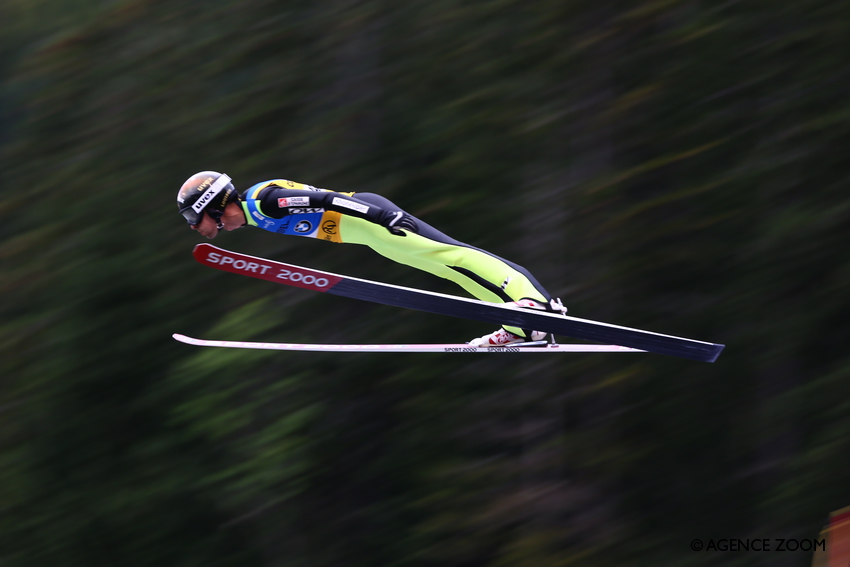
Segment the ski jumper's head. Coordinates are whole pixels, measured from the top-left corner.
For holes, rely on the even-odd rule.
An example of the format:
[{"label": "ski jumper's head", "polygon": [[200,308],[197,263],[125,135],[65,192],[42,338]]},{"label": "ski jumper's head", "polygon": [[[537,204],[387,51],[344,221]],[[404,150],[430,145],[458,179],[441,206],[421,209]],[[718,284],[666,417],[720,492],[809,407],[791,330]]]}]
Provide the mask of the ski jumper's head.
[{"label": "ski jumper's head", "polygon": [[196,226],[200,223],[205,212],[219,224],[227,204],[238,199],[238,194],[231,182],[231,178],[225,174],[211,171],[205,171],[196,174],[189,178],[181,187],[178,193],[177,199],[179,211],[191,226]]},{"label": "ski jumper's head", "polygon": [[238,228],[244,224],[244,218],[239,222],[228,222],[229,215],[225,211],[230,211],[234,214],[242,215],[241,208],[237,205],[228,209],[230,203],[237,203],[239,196],[228,175],[212,171],[204,171],[191,176],[181,187],[177,196],[178,209],[190,226],[209,238],[213,238],[221,229],[231,230]]}]

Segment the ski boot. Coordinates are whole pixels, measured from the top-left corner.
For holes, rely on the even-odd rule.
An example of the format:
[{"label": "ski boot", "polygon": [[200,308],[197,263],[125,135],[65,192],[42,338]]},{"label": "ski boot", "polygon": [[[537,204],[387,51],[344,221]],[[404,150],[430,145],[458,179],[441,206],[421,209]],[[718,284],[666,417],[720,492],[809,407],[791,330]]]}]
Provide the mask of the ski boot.
[{"label": "ski boot", "polygon": [[[549,333],[538,331],[531,331],[528,337],[522,337],[501,328],[496,331],[487,335],[471,340],[468,344],[475,347],[493,347],[524,344],[529,347],[531,342],[536,345],[549,343],[555,344],[554,337]],[[521,308],[541,310],[565,315],[567,311],[560,299],[553,299],[546,303],[531,299],[523,299],[512,303]]]}]

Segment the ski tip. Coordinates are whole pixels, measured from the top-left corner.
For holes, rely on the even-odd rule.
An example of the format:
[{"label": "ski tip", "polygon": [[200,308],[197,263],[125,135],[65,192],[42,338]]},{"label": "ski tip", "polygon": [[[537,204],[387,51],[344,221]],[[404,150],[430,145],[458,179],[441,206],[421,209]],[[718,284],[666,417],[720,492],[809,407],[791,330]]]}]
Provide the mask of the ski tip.
[{"label": "ski tip", "polygon": [[177,333],[173,333],[171,337],[178,341],[187,344],[196,344],[193,339],[185,335],[184,335]]}]

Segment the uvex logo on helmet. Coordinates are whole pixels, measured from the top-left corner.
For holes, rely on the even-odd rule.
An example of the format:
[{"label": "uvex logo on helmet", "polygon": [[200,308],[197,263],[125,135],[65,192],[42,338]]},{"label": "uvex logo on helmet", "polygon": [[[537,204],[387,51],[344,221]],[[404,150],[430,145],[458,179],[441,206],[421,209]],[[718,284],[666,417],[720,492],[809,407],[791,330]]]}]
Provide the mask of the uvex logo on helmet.
[{"label": "uvex logo on helmet", "polygon": [[213,177],[207,177],[204,181],[200,183],[196,190],[196,191],[201,192],[205,190],[213,183],[214,179]]},{"label": "uvex logo on helmet", "polygon": [[212,171],[205,171],[194,175],[185,182],[178,192],[178,207],[180,212],[191,226],[199,225],[205,212],[218,223],[225,208],[228,204],[238,199],[238,194],[231,183],[231,178],[227,175]]},{"label": "uvex logo on helmet", "polygon": [[[200,213],[230,182],[230,177],[224,174],[223,174],[211,184],[192,206],[192,209],[196,212]],[[212,182],[212,178],[207,178],[198,189],[199,191],[203,190],[205,185]]]}]

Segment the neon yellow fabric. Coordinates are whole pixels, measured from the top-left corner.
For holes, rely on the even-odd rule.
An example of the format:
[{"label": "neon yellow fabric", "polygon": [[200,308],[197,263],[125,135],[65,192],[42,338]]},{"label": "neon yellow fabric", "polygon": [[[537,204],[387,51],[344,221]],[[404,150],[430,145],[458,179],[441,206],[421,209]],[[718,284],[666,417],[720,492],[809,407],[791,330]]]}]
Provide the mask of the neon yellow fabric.
[{"label": "neon yellow fabric", "polygon": [[247,224],[250,226],[258,226],[258,224],[253,218],[248,208],[246,201],[240,201],[240,205],[245,216]]},{"label": "neon yellow fabric", "polygon": [[[545,299],[530,281],[522,274],[497,258],[475,249],[443,243],[428,239],[416,234],[407,233],[406,237],[392,235],[386,228],[358,218],[341,215],[340,234],[344,242],[365,245],[386,258],[430,273],[442,278],[455,282],[477,299],[501,304],[504,300],[491,291],[448,266],[454,266],[467,269],[499,288],[508,277],[510,283],[503,289],[512,299],[531,298],[546,303]],[[522,330],[514,327],[504,327],[509,331],[520,336],[526,336]]]}]

